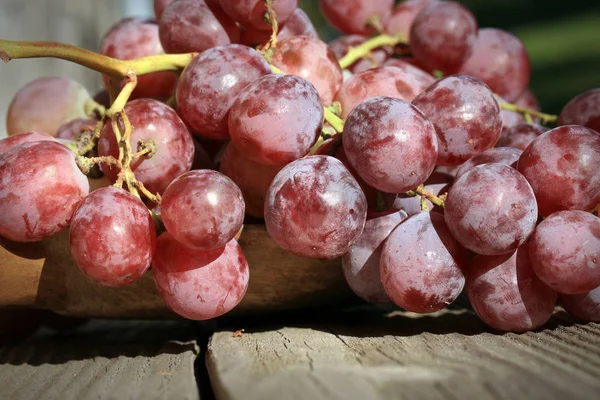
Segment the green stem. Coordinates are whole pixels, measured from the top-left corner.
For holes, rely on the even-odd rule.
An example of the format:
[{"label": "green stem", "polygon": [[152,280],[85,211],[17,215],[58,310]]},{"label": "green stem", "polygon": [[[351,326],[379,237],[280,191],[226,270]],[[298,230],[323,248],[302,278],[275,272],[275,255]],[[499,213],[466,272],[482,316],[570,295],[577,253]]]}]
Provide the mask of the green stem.
[{"label": "green stem", "polygon": [[419,187],[415,189],[408,192],[407,191],[407,195],[412,196],[416,196],[418,195],[427,199],[436,206],[443,207],[445,206],[445,203],[443,199],[426,190],[425,190],[423,185],[420,185]]},{"label": "green stem", "polygon": [[385,46],[394,46],[400,43],[404,43],[405,41],[401,36],[392,36],[383,34],[374,37],[358,46],[350,49],[346,55],[338,61],[342,69],[346,69],[359,60],[369,55],[372,50]]},{"label": "green stem", "polygon": [[529,114],[529,118],[533,117],[537,117],[541,119],[542,124],[546,125],[547,124],[556,122],[558,120],[558,116],[550,114],[543,113],[529,108],[519,106],[511,103],[499,102],[500,108],[502,109],[519,113],[525,116],[526,120]]}]

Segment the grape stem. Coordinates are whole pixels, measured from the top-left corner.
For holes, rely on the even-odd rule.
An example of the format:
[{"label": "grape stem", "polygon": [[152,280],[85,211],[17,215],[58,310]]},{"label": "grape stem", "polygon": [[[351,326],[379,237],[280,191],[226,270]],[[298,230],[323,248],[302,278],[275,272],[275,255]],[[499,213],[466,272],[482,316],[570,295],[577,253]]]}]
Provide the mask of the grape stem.
[{"label": "grape stem", "polygon": [[272,33],[270,39],[266,44],[262,50],[265,53],[272,49],[276,47],[277,41],[277,36],[279,28],[276,14],[273,8],[273,0],[264,0],[265,5],[267,10],[264,16],[265,21],[272,26]]},{"label": "grape stem", "polygon": [[393,46],[406,42],[401,36],[397,35],[393,36],[382,34],[370,39],[356,47],[350,47],[347,54],[338,61],[342,69],[346,69],[359,60],[370,55],[371,51],[380,47],[387,46]]},{"label": "grape stem", "polygon": [[425,198],[435,205],[440,207],[444,207],[445,203],[443,199],[426,190],[425,190],[423,185],[421,185],[415,189],[408,192],[407,191],[407,195],[411,196],[415,196],[419,195],[423,198]]},{"label": "grape stem", "polygon": [[550,114],[543,113],[529,108],[519,106],[514,104],[499,102],[500,108],[505,110],[519,113],[525,116],[526,120],[528,115],[530,121],[532,117],[537,117],[541,119],[542,124],[546,125],[547,124],[556,122],[558,120],[558,116]]}]

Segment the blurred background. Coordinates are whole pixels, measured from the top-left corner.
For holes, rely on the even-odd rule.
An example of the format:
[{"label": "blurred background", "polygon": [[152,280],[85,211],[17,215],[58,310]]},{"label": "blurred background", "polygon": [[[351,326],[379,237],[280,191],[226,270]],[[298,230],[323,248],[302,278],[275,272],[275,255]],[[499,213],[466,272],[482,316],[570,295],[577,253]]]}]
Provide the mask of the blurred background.
[{"label": "blurred background", "polygon": [[[535,0],[466,0],[461,2],[474,12],[481,27],[498,27],[516,34],[525,44],[530,54],[532,65],[531,89],[538,97],[544,112],[558,113],[566,102],[576,95],[588,89],[600,87],[600,3],[596,0],[547,1]],[[0,0],[0,38],[12,40],[44,40],[64,42],[97,51],[101,37],[116,21],[125,16],[152,17],[152,0]],[[38,77],[46,75],[59,75],[68,76],[81,82],[93,93],[101,88],[100,78],[97,73],[64,61],[47,59],[19,60],[0,66],[0,137],[5,136],[5,114],[12,96],[21,86]],[[319,12],[317,0],[300,0],[301,7],[310,15],[323,40],[329,41],[340,34],[328,26]]]}]

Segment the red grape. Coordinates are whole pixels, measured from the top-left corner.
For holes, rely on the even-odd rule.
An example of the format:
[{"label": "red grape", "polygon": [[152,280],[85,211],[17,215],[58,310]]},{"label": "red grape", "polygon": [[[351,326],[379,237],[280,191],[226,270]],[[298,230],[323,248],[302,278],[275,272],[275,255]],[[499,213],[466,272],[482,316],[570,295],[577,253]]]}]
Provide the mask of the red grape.
[{"label": "red grape", "polygon": [[385,32],[390,35],[401,35],[402,38],[408,42],[410,41],[410,30],[414,20],[420,12],[429,6],[437,2],[437,0],[404,0],[398,4],[385,27]]},{"label": "red grape", "polygon": [[524,150],[539,136],[549,130],[543,126],[536,124],[522,123],[503,130],[499,139],[496,145],[498,147],[510,147]]},{"label": "red grape", "polygon": [[44,141],[56,141],[53,137],[44,133],[33,131],[29,131],[31,132],[27,132],[11,136],[0,140],[0,155],[17,146],[23,143],[35,142]]},{"label": "red grape", "polygon": [[50,237],[68,225],[74,211],[78,204],[89,192],[88,180],[79,170],[72,152],[66,147],[53,141],[41,141],[37,142],[22,143],[5,152],[0,155],[0,227],[0,236],[19,242],[34,242]]},{"label": "red grape", "polygon": [[370,185],[384,192],[397,193],[413,189],[423,183],[431,174],[435,166],[438,146],[434,127],[421,112],[409,103],[388,97],[376,97],[365,101],[354,109],[346,121],[343,137],[343,144],[348,160],[362,178]]},{"label": "red grape", "polygon": [[509,147],[499,147],[497,148],[493,148],[476,155],[465,162],[460,167],[456,172],[455,177],[457,179],[469,170],[478,165],[492,163],[499,163],[511,166],[511,167],[515,168],[521,154],[522,154],[522,150]]},{"label": "red grape", "polygon": [[241,228],[244,217],[244,200],[240,190],[230,178],[216,171],[208,170],[198,170],[188,172],[180,176],[172,182],[164,193],[161,204],[161,216],[166,229],[173,237],[187,247],[204,250],[212,249],[223,246],[235,237]]},{"label": "red grape", "polygon": [[361,235],[366,221],[367,203],[360,186],[339,160],[328,156],[311,156],[294,161],[283,168],[274,179],[269,188],[265,202],[265,224],[270,237],[285,250],[304,257],[324,259],[333,259],[347,252],[349,248]]},{"label": "red grape", "polygon": [[[131,136],[131,145],[134,152],[141,141],[153,141],[156,146],[156,153],[150,157],[144,156],[134,159],[131,163],[131,167],[135,174],[137,179],[143,183],[149,191],[162,193],[173,180],[183,173],[190,170],[194,156],[194,145],[190,133],[175,111],[165,104],[152,99],[139,99],[128,103],[124,109],[134,130]],[[98,155],[103,156],[110,155],[118,159],[119,152],[118,145],[111,124],[105,124],[98,142]],[[117,168],[102,164],[102,170],[114,183],[119,172]]]},{"label": "red grape", "polygon": [[[388,47],[381,47],[371,51],[368,57],[361,58],[350,66],[347,68],[354,74],[355,74],[374,68],[381,66],[389,57],[392,49]],[[351,48],[359,46],[369,39],[367,36],[359,35],[346,35],[329,42],[329,47],[334,53],[336,57],[340,60],[348,53]]]},{"label": "red grape", "polygon": [[528,86],[530,78],[530,60],[524,45],[517,37],[508,32],[493,28],[486,28],[480,30],[473,47],[473,52],[469,59],[460,67],[460,72],[469,75],[475,76],[483,81],[496,93],[510,102],[517,100]]},{"label": "red grape", "polygon": [[188,248],[173,238],[169,233],[165,232],[157,239],[157,248],[153,263],[153,269],[154,279],[161,296],[169,307],[178,314],[186,318],[196,320],[205,320],[217,317],[233,309],[243,298],[247,290],[249,279],[249,271],[248,264],[241,248],[234,239],[223,247],[210,250],[200,250]]},{"label": "red grape", "polygon": [[410,48],[413,56],[421,63],[431,70],[440,70],[446,74],[454,73],[471,55],[478,31],[477,21],[471,12],[459,3],[451,1],[439,1],[422,10],[415,18],[410,29]]},{"label": "red grape", "polygon": [[107,187],[96,190],[86,197],[77,208],[73,216],[70,231],[70,247],[74,260],[84,274],[100,284],[108,286],[122,286],[135,282],[149,269],[155,249],[156,235],[154,223],[148,210],[141,200],[124,190],[113,187]]},{"label": "red grape", "polygon": [[429,313],[443,309],[457,298],[463,289],[465,281],[464,270],[468,262],[467,253],[451,235],[440,214],[423,212],[410,217],[399,225],[389,236],[385,242],[381,255],[381,280],[386,292],[397,305],[409,311],[421,313]]},{"label": "red grape", "polygon": [[[307,14],[301,9],[298,7],[282,27],[280,26],[277,36],[277,40],[281,41],[293,36],[307,35],[318,39],[319,35]],[[254,47],[260,45],[264,45],[270,40],[272,32],[248,27],[246,27],[241,34],[241,43],[245,45]]]},{"label": "red grape", "polygon": [[493,147],[498,140],[501,133],[502,125],[499,106],[493,94],[485,84],[477,79],[466,75],[454,75],[437,81],[418,96],[412,102],[435,126],[440,147],[437,164],[451,166],[461,164],[475,155]]},{"label": "red grape", "polygon": [[537,208],[534,193],[526,179],[513,168],[503,164],[494,163],[479,165],[469,170],[456,180],[450,189],[445,205],[444,213],[447,224],[455,238],[465,247],[479,254],[488,255],[504,254],[514,250],[527,241],[534,231],[537,218]]},{"label": "red grape", "polygon": [[600,134],[588,128],[580,126],[571,125],[556,128],[545,133],[538,137],[525,149],[518,162],[518,169],[525,177],[532,187],[536,195],[540,215],[547,216],[556,211],[569,209],[584,210],[590,210],[600,202]]},{"label": "red grape", "polygon": [[314,37],[305,35],[292,37],[284,40],[277,45],[271,59],[272,64],[289,74],[297,75],[311,82],[317,89],[324,105],[330,105],[342,84],[342,70],[334,54],[325,43]]},{"label": "red grape", "polygon": [[228,45],[207,50],[192,60],[181,75],[177,89],[177,102],[178,110],[184,121],[200,136],[213,139],[229,139],[229,134],[227,125],[228,113],[236,97],[246,86],[261,77],[271,73],[270,66],[260,54],[251,48],[240,45]]},{"label": "red grape", "polygon": [[404,211],[399,211],[384,216],[369,220],[366,223],[362,234],[359,238],[342,257],[342,265],[344,274],[347,282],[354,293],[366,301],[374,303],[383,303],[390,302],[390,298],[386,293],[381,282],[379,263],[384,242],[395,227],[408,217]]},{"label": "red grape", "polygon": [[586,293],[573,295],[559,294],[559,300],[564,309],[575,318],[585,321],[589,321],[599,323],[600,321],[600,287]]},{"label": "red grape", "polygon": [[94,132],[96,128],[98,121],[92,118],[78,118],[64,124],[57,131],[55,136],[56,138],[65,139],[70,140],[68,141],[78,140],[80,136],[83,131],[89,131]]},{"label": "red grape", "polygon": [[377,25],[385,26],[391,14],[394,0],[319,0],[320,7],[324,15],[328,22],[341,32],[349,34],[354,34],[369,35],[375,33]]},{"label": "red grape", "polygon": [[487,324],[494,328],[502,331],[523,332],[537,329],[544,325],[551,317],[556,304],[557,294],[540,280],[533,272],[529,258],[529,250],[526,243],[513,253],[491,256],[477,255],[473,260],[468,274],[467,287],[470,302],[477,315]]},{"label": "red grape", "polygon": [[68,78],[62,77],[42,77],[31,82],[20,89],[12,100],[8,109],[6,120],[6,127],[8,135],[13,135],[30,131],[45,132],[53,137],[61,125],[73,119],[86,117],[85,106],[90,98],[88,91],[79,83]]},{"label": "red grape", "polygon": [[577,96],[567,103],[561,112],[559,118],[559,125],[582,125],[590,128],[600,133],[600,89],[593,89]]},{"label": "red grape", "polygon": [[[265,14],[267,11],[266,5],[264,0],[220,0],[221,7],[231,18],[243,25],[267,31],[272,29],[271,25],[265,21]],[[278,24],[284,24],[292,15],[298,5],[298,0],[277,0],[272,2],[273,9],[276,15]]]},{"label": "red grape", "polygon": [[555,212],[539,224],[532,238],[530,246],[530,255],[535,272],[546,284],[558,292],[569,294],[583,294],[600,286],[600,219],[592,214],[583,211],[573,210]]}]

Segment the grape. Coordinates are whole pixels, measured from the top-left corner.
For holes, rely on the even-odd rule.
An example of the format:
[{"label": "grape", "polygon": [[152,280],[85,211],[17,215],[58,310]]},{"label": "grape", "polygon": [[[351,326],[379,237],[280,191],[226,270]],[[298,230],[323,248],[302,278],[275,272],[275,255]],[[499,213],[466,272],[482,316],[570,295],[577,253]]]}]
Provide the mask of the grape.
[{"label": "grape", "polygon": [[353,76],[344,82],[336,96],[335,100],[341,104],[342,108],[341,118],[346,119],[354,108],[367,99],[379,96],[387,96],[410,102],[420,93],[432,83],[436,80],[431,76],[431,81],[427,83],[426,73],[416,68],[407,64],[403,69],[392,66],[388,66],[371,69],[364,71]]},{"label": "grape", "polygon": [[386,293],[381,282],[379,264],[384,241],[385,241],[394,228],[407,218],[406,212],[400,211],[388,215],[373,219],[367,221],[362,234],[356,242],[342,257],[342,266],[345,277],[348,284],[354,293],[366,301],[374,303],[385,303],[390,302],[390,298]]},{"label": "grape", "polygon": [[298,255],[311,258],[330,259],[338,257],[347,252],[350,246],[359,238],[365,225],[367,206],[365,197],[359,185],[339,160],[328,156],[309,156],[290,163],[281,170],[270,185],[265,202],[265,224],[270,237],[283,249]]},{"label": "grape", "polygon": [[[375,49],[370,52],[369,57],[365,57],[358,60],[350,66],[348,68],[354,75],[364,71],[381,66],[390,56],[392,49],[387,46]],[[356,47],[366,42],[369,38],[362,35],[348,35],[337,38],[329,43],[329,47],[340,61],[349,51],[352,47]]]},{"label": "grape", "polygon": [[291,75],[266,75],[248,86],[240,93],[231,108],[229,116],[229,130],[232,142],[244,156],[255,162],[266,165],[283,165],[302,157],[308,153],[320,134],[323,122],[323,108],[317,90],[311,83],[299,77]]},{"label": "grape", "polygon": [[384,66],[395,67],[401,69],[405,74],[409,75],[420,85],[421,89],[419,93],[424,90],[432,84],[436,82],[436,78],[428,72],[417,66],[409,62],[405,58],[401,59],[395,58],[390,58],[384,62]]},{"label": "grape", "polygon": [[245,208],[242,193],[232,180],[219,172],[210,170],[198,170],[188,172],[180,176],[172,182],[164,193],[161,204],[161,216],[166,229],[175,239],[188,247],[203,250],[208,250],[223,246],[235,237],[242,226]]},{"label": "grape", "polygon": [[473,260],[469,271],[466,285],[471,305],[477,314],[485,323],[494,328],[502,331],[523,332],[534,330],[544,325],[551,317],[556,304],[557,294],[542,282],[533,272],[529,258],[528,244],[524,244],[514,252],[502,255],[488,256],[477,255]]},{"label": "grape", "polygon": [[510,147],[524,150],[539,136],[549,130],[546,128],[538,124],[522,123],[503,130],[499,139],[496,145],[498,147]]},{"label": "grape", "polygon": [[582,125],[590,128],[600,133],[600,89],[593,89],[577,96],[567,103],[561,112],[559,118],[559,125]]},{"label": "grape", "polygon": [[74,210],[78,204],[89,192],[88,180],[80,171],[75,161],[73,153],[66,147],[53,141],[38,141],[40,142],[21,143],[0,155],[0,227],[0,235],[10,240],[20,242],[34,242],[50,237],[68,225]]},{"label": "grape", "polygon": [[231,43],[239,43],[241,36],[241,27],[232,19],[225,12],[221,6],[220,0],[204,0],[210,9],[221,25],[227,33],[230,39]]},{"label": "grape", "polygon": [[[145,57],[159,55],[164,53],[159,37],[159,27],[155,22],[136,18],[126,18],[115,25],[106,33],[101,42],[100,53],[107,56],[123,60],[130,60]],[[166,71],[137,76],[136,86],[131,99],[149,97],[168,99],[174,91],[177,77],[175,73]],[[108,77],[103,76],[104,86],[108,89],[110,85]]]},{"label": "grape", "polygon": [[231,43],[230,38],[224,28],[217,19],[204,0],[179,0],[170,4],[165,10],[159,22],[159,28],[160,42],[167,53],[179,53],[202,52],[217,46],[223,46]]},{"label": "grape", "polygon": [[264,218],[264,206],[266,194],[272,181],[282,167],[280,166],[268,166],[259,164],[252,161],[243,156],[235,147],[232,143],[229,143],[222,157],[220,167],[221,172],[235,182],[242,192],[245,203],[246,213],[255,217]]},{"label": "grape", "polygon": [[530,79],[530,60],[524,45],[517,37],[508,32],[493,28],[480,29],[473,47],[473,51],[470,57],[460,68],[461,73],[474,76],[482,80],[496,93],[510,102],[517,100],[522,93],[527,89]]},{"label": "grape", "polygon": [[138,280],[150,267],[156,244],[156,235],[154,223],[148,210],[141,200],[125,190],[112,187],[105,187],[95,191],[84,199],[73,214],[70,231],[70,249],[76,263],[83,273],[98,283],[107,286],[125,286]]},{"label": "grape", "polygon": [[460,168],[456,171],[455,178],[457,179],[472,168],[478,165],[490,163],[501,163],[515,168],[521,154],[522,154],[522,150],[509,147],[499,147],[495,148],[489,149],[471,158],[460,166]]},{"label": "grape", "polygon": [[317,89],[324,105],[329,106],[332,102],[342,83],[342,71],[334,54],[325,43],[318,39],[311,36],[295,36],[281,41],[276,47],[271,59],[271,63],[287,73],[299,76],[311,82]]},{"label": "grape", "polygon": [[73,119],[86,117],[85,106],[90,98],[88,91],[79,83],[68,78],[62,77],[42,77],[31,82],[20,89],[12,100],[8,109],[6,120],[7,135],[13,135],[30,131],[43,132],[53,136],[61,125]]},{"label": "grape", "polygon": [[368,184],[384,192],[397,193],[413,189],[423,183],[434,170],[438,148],[434,127],[417,108],[406,102],[388,97],[376,97],[365,101],[354,109],[346,121],[343,137],[343,145],[351,165]]},{"label": "grape", "polygon": [[513,168],[503,164],[494,163],[479,165],[469,170],[456,180],[450,189],[445,205],[444,213],[447,224],[455,238],[465,247],[479,254],[488,255],[496,255],[511,252],[527,241],[534,231],[537,218],[537,208],[534,193],[526,179]]},{"label": "grape", "polygon": [[564,294],[559,294],[559,300],[565,310],[574,317],[584,321],[600,322],[600,287],[599,287],[591,291],[583,294],[570,295]]},{"label": "grape", "polygon": [[437,0],[404,0],[396,7],[385,28],[385,32],[390,35],[399,35],[408,42],[410,41],[410,30],[416,16],[424,9],[433,4],[437,3]]},{"label": "grape", "polygon": [[[503,129],[507,129],[522,123],[525,123],[524,115],[518,112],[501,109],[501,116],[503,124]],[[536,111],[540,111],[539,104],[534,94],[527,88],[513,104],[522,107]],[[541,118],[531,116],[532,122],[539,125],[540,119]],[[508,102],[500,97],[497,98],[499,105]]]},{"label": "grape", "polygon": [[386,292],[397,305],[409,311],[421,313],[429,313],[443,309],[457,298],[463,289],[465,281],[464,270],[468,263],[467,253],[452,236],[445,224],[442,216],[436,213],[423,212],[412,216],[398,226],[388,237],[383,247],[380,264],[381,280]]},{"label": "grape", "polygon": [[422,10],[415,18],[410,29],[410,48],[413,56],[430,70],[440,70],[446,74],[450,74],[456,72],[472,53],[478,30],[477,21],[471,12],[459,3],[451,1],[439,1]]},{"label": "grape", "polygon": [[200,250],[188,248],[174,239],[169,233],[165,232],[157,239],[157,248],[153,263],[154,280],[162,298],[173,311],[186,318],[196,320],[205,320],[217,317],[230,311],[241,301],[247,291],[249,279],[249,271],[248,264],[241,248],[234,239],[223,247],[211,250]]},{"label": "grape", "polygon": [[36,142],[43,141],[56,141],[53,137],[48,135],[44,133],[33,131],[29,131],[31,132],[27,132],[11,136],[0,140],[0,155],[21,144],[22,143]]},{"label": "grape", "polygon": [[[271,25],[265,19],[265,14],[267,10],[264,0],[221,0],[220,3],[223,10],[233,19],[243,25],[259,29],[268,31],[272,29]],[[272,2],[272,6],[279,24],[284,24],[292,15],[298,6],[298,0],[277,0]]]},{"label": "grape", "polygon": [[[138,180],[142,182],[149,191],[162,193],[174,179],[191,168],[194,155],[194,147],[191,135],[175,111],[165,104],[149,99],[139,99],[128,103],[124,109],[134,130],[131,136],[131,145],[134,152],[142,141],[152,141],[156,146],[156,153],[150,157],[144,156],[134,159],[130,165]],[[107,123],[102,130],[98,145],[98,155],[103,156],[112,156],[118,159],[119,151],[112,125]],[[102,172],[115,183],[119,172],[118,168],[102,164]]]},{"label": "grape", "polygon": [[499,106],[493,94],[485,84],[477,79],[466,75],[453,75],[437,81],[417,97],[412,102],[435,126],[440,147],[437,164],[449,166],[459,165],[475,155],[493,147],[498,140],[501,133],[502,125]]},{"label": "grape", "polygon": [[557,292],[569,294],[583,294],[600,286],[600,219],[592,214],[583,211],[573,210],[555,212],[539,224],[532,238],[530,248],[530,255],[534,270],[541,280]]},{"label": "grape", "polygon": [[[402,210],[410,216],[421,213],[422,211],[421,200],[421,196],[411,196],[400,193],[397,197],[392,207],[394,209]],[[450,186],[451,180],[448,182],[430,184],[426,184],[423,189],[436,196],[440,196],[448,192]],[[427,200],[428,211],[429,210],[433,212],[443,213],[443,208],[434,205],[431,201]]]},{"label": "grape", "polygon": [[[298,7],[282,27],[280,26],[277,36],[277,40],[281,41],[293,36],[307,35],[318,39],[319,36],[308,15],[301,9]],[[241,43],[250,46],[264,45],[270,40],[272,32],[248,27],[241,33]]]},{"label": "grape", "polygon": [[78,118],[64,124],[57,131],[55,136],[56,138],[65,139],[70,140],[68,141],[78,140],[82,132],[87,131],[95,132],[96,127],[98,120],[91,118]]},{"label": "grape", "polygon": [[543,134],[536,139],[525,149],[518,162],[518,169],[526,178],[536,194],[540,215],[547,216],[556,211],[569,209],[590,210],[600,202],[600,134],[588,128],[573,125],[555,128]]},{"label": "grape", "polygon": [[320,7],[327,21],[337,29],[342,32],[348,34],[353,34],[370,35],[376,33],[376,29],[377,25],[385,26],[391,14],[394,1],[390,0],[319,0]]},{"label": "grape", "polygon": [[270,66],[259,53],[249,47],[238,45],[228,45],[207,50],[192,60],[183,72],[177,87],[177,102],[178,110],[184,121],[200,136],[213,139],[229,139],[227,123],[228,113],[236,97],[246,86],[262,76],[271,73]]},{"label": "grape", "polygon": [[165,10],[171,3],[175,1],[176,0],[154,0],[153,2],[153,6],[155,14],[157,20],[160,20],[162,15]]}]

